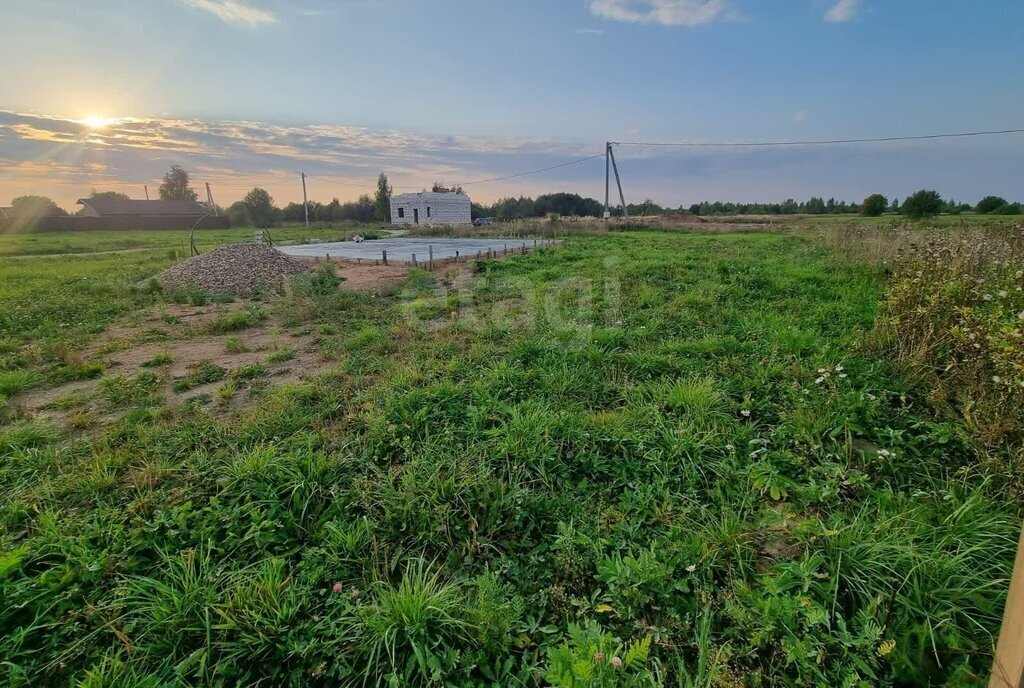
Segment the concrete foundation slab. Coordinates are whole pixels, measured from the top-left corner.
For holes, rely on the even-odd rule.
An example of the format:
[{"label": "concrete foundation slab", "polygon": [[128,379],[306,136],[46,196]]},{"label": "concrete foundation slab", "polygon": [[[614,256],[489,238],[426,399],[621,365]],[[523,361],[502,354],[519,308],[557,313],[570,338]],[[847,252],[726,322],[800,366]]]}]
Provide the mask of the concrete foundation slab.
[{"label": "concrete foundation slab", "polygon": [[275,246],[284,253],[295,257],[346,259],[380,260],[385,250],[389,260],[411,261],[414,253],[418,262],[427,261],[432,248],[434,259],[454,258],[457,252],[461,258],[474,258],[478,253],[486,254],[489,250],[501,254],[507,248],[509,252],[521,250],[524,245],[528,250],[534,247],[534,239],[490,239],[412,238],[390,238],[386,239],[370,240],[359,243],[349,241],[311,244]]}]

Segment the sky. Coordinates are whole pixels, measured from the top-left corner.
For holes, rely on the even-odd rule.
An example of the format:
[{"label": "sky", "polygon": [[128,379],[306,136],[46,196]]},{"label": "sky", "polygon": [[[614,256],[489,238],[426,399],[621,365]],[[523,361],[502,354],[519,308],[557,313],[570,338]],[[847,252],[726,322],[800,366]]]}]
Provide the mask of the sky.
[{"label": "sky", "polygon": [[[308,173],[309,198],[324,201],[372,192],[377,172],[386,171],[397,190],[419,190],[437,181],[463,184],[475,201],[563,190],[603,198],[605,162],[600,158],[510,180],[481,181],[567,163],[604,152],[604,141],[743,142],[903,136],[1024,127],[1024,3],[1014,0],[521,0],[0,0],[0,206],[20,194],[46,194],[68,209],[93,190],[117,190],[142,199],[172,163],[184,164],[199,187],[208,182],[218,203],[225,206],[256,185],[267,187],[280,205],[302,199],[300,172]],[[627,201],[685,205],[703,200],[778,201],[815,195],[853,201],[875,192],[901,198],[923,187],[970,203],[989,193],[1024,201],[1024,133],[1007,136],[818,147],[754,148],[678,148],[621,146],[617,150]]]}]

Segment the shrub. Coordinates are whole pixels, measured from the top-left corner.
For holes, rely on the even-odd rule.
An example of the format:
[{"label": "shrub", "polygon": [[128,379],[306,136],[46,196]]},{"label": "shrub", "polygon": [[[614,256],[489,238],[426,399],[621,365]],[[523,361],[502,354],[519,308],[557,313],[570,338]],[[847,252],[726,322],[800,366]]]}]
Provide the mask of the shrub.
[{"label": "shrub", "polygon": [[864,199],[861,209],[861,215],[869,217],[874,217],[881,216],[888,208],[889,204],[888,200],[884,195],[875,193]]},{"label": "shrub", "polygon": [[976,205],[975,209],[978,214],[987,214],[1008,204],[1005,199],[996,196],[991,196],[991,195],[984,198]]},{"label": "shrub", "polygon": [[904,215],[913,219],[925,219],[939,214],[943,208],[943,202],[941,197],[937,192],[929,190],[921,190],[910,196],[904,201],[901,210]]}]

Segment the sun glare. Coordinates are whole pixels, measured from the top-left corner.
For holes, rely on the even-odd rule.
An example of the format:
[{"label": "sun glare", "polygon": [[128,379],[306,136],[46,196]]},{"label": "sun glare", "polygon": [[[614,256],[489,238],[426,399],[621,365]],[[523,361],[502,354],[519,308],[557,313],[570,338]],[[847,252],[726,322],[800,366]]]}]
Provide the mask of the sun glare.
[{"label": "sun glare", "polygon": [[101,117],[97,116],[90,116],[80,120],[80,122],[91,129],[102,129],[116,123],[118,120],[114,118]]}]

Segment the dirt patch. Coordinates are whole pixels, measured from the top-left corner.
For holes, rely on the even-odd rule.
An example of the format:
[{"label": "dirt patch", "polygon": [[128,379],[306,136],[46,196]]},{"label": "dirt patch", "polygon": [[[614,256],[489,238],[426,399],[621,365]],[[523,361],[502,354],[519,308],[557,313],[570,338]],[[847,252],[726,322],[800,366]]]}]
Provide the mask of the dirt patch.
[{"label": "dirt patch", "polygon": [[[154,394],[173,404],[204,396],[217,396],[215,408],[222,412],[245,402],[254,390],[270,385],[297,381],[316,374],[324,366],[315,336],[307,330],[289,331],[270,318],[252,327],[224,334],[197,334],[207,321],[253,306],[246,301],[227,305],[191,306],[170,306],[135,315],[132,323],[120,324],[108,330],[83,351],[83,360],[103,362],[105,377],[133,379],[146,372],[155,379]],[[114,421],[123,414],[123,410],[112,409],[104,397],[101,378],[72,382],[45,389],[31,390],[15,396],[9,402],[19,413],[71,429],[81,429]],[[226,385],[231,393],[216,394]],[[160,332],[155,342],[153,332]]]}]

